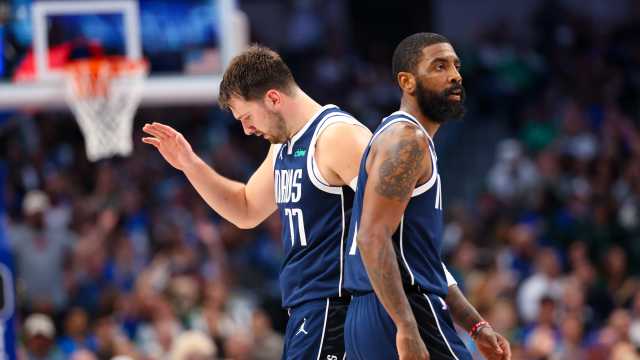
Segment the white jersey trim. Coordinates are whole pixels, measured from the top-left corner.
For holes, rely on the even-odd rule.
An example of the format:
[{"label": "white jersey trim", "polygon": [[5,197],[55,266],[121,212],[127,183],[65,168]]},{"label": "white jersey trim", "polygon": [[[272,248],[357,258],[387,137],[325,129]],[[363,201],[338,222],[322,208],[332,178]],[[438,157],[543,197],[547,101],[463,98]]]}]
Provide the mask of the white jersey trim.
[{"label": "white jersey trim", "polygon": [[331,113],[324,117],[317,126],[309,145],[307,157],[307,174],[313,185],[320,190],[332,194],[342,194],[342,186],[333,186],[322,176],[315,158],[315,151],[317,140],[325,129],[329,126],[338,123],[345,123],[364,127],[364,125],[359,122],[354,118],[344,113]]},{"label": "white jersey trim", "polygon": [[391,125],[396,123],[399,122],[405,122],[414,123],[409,120],[410,119],[402,118],[397,118],[387,123],[381,128],[376,131],[373,135],[369,143],[370,147],[374,141],[377,137],[379,135],[387,128]]},{"label": "white jersey trim", "polygon": [[447,287],[450,287],[458,284],[456,280],[448,270],[448,269],[444,263],[442,263],[443,271],[444,269],[445,276],[447,283]]},{"label": "white jersey trim", "polygon": [[294,146],[298,139],[303,136],[311,125],[321,113],[330,108],[339,108],[335,105],[331,104],[327,104],[317,111],[307,122],[288,142],[288,154],[292,154]]},{"label": "white jersey trim", "polygon": [[356,255],[357,247],[357,243],[358,227],[358,223],[359,222],[355,221],[354,228],[354,234],[352,240],[351,246],[349,251],[349,255]]},{"label": "white jersey trim", "polygon": [[406,268],[410,276],[411,281],[411,285],[415,285],[415,278],[413,274],[406,258],[404,254],[403,241],[404,219],[404,214],[401,219],[400,226],[399,231],[400,229],[400,237],[399,241],[400,247],[400,253]]},{"label": "white jersey trim", "polygon": [[326,301],[326,306],[324,318],[324,322],[323,326],[321,339],[319,348],[317,358],[316,360],[320,360],[321,352],[322,354],[323,344],[326,329],[328,314],[328,313],[330,302],[329,298],[327,298]]},{"label": "white jersey trim", "polygon": [[433,187],[437,180],[439,175],[438,176],[437,168],[436,159],[433,153],[429,147],[430,154],[432,161],[432,175],[428,181],[420,185],[414,189],[411,196],[414,197],[418,196],[424,193]]},{"label": "white jersey trim", "polygon": [[426,294],[422,294],[426,299],[428,303],[439,331],[444,341],[455,360],[459,360],[459,359],[454,352],[451,347],[448,341],[441,328],[440,324],[438,320],[438,316],[435,311],[433,306],[429,298]]},{"label": "white jersey trim", "polygon": [[431,144],[434,145],[433,139],[431,137],[427,131],[419,121],[412,115],[404,111],[397,111],[392,114],[389,116],[396,115],[403,115],[415,121],[420,128],[421,128],[428,138]]},{"label": "white jersey trim", "polygon": [[[398,118],[391,121],[386,124],[375,133],[370,141],[370,146],[378,135],[380,134],[391,125],[400,122],[405,122],[413,124],[418,126],[424,133],[427,137],[429,142],[429,151],[432,161],[432,172],[431,176],[428,181],[416,187],[413,191],[411,197],[415,197],[420,195],[431,189],[436,182],[438,173],[437,170],[437,158],[433,151],[431,151],[431,146],[434,146],[433,142],[431,138],[425,128],[411,115],[405,112],[401,111],[397,111],[388,116],[398,115],[402,115],[407,117],[411,119],[403,118]],[[415,122],[411,121],[410,119],[414,120]]]},{"label": "white jersey trim", "polygon": [[348,184],[351,189],[355,192],[357,191],[358,176],[356,176]]}]

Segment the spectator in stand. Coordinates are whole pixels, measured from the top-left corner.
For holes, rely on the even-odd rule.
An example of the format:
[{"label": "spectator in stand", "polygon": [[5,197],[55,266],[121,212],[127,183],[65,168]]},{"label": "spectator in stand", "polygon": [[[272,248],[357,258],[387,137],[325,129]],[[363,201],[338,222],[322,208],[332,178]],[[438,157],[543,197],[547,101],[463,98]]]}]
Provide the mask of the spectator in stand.
[{"label": "spectator in stand", "polygon": [[[498,19],[485,26],[478,15],[478,34],[468,33],[459,42],[469,106],[464,126],[446,124],[436,145],[442,174],[450,185],[445,190],[445,254],[460,285],[496,329],[510,338],[514,360],[640,359],[640,187],[640,25],[639,2],[617,2],[606,10],[620,9],[619,16],[604,22],[586,15],[591,3],[543,1],[528,19],[511,25]],[[254,232],[242,232],[210,212],[181,176],[169,170],[152,150],[136,144],[131,156],[90,164],[85,159],[82,136],[67,112],[23,111],[0,115],[0,147],[9,172],[5,189],[9,244],[16,260],[17,318],[22,320],[20,347],[25,359],[60,358],[81,359],[171,357],[181,335],[195,332],[208,357],[211,341],[217,351],[214,359],[276,359],[286,314],[279,309],[277,273],[283,250],[276,216]],[[355,17],[348,14],[352,1],[244,1],[237,2],[250,16],[252,36],[284,50],[294,72],[314,96],[340,106],[372,126],[397,103],[398,95],[390,75],[384,40],[374,36],[354,44],[351,34],[377,5],[363,7]],[[138,116],[146,121],[172,121],[223,174],[244,181],[264,154],[263,144],[242,137],[234,120],[214,107],[142,108]],[[5,26],[5,63],[10,71],[18,61],[16,32]],[[14,11],[0,1],[0,23]],[[20,3],[21,14],[28,14],[27,6]]]},{"label": "spectator in stand", "polygon": [[545,303],[541,300],[546,297],[552,301],[560,296],[562,287],[560,280],[560,263],[556,251],[552,249],[547,248],[541,250],[536,257],[536,272],[524,281],[521,286],[518,295],[518,304],[521,316],[528,323],[540,318],[539,306]]},{"label": "spectator in stand", "polygon": [[196,331],[187,331],[178,336],[173,343],[171,353],[169,357],[170,360],[215,360],[215,358],[217,351],[215,344],[204,334]]},{"label": "spectator in stand", "polygon": [[96,350],[95,338],[89,333],[89,320],[86,311],[81,308],[71,308],[64,321],[65,333],[58,342],[59,347],[65,356],[68,357],[81,349],[86,349],[92,351]]},{"label": "spectator in stand", "polygon": [[62,360],[65,356],[57,348],[55,342],[55,337],[56,331],[53,323],[49,316],[39,313],[35,313],[27,317],[24,323],[24,331],[25,341],[24,358],[30,360]]},{"label": "spectator in stand", "polygon": [[48,228],[45,220],[50,207],[49,198],[45,192],[38,190],[32,190],[25,195],[23,202],[23,213],[25,217],[24,223],[10,227],[9,232],[10,243],[16,259],[18,278],[18,287],[24,297],[23,305],[28,308],[46,312],[63,310],[68,302],[66,287],[67,282],[65,277],[71,246],[74,242],[74,235],[64,229]]}]

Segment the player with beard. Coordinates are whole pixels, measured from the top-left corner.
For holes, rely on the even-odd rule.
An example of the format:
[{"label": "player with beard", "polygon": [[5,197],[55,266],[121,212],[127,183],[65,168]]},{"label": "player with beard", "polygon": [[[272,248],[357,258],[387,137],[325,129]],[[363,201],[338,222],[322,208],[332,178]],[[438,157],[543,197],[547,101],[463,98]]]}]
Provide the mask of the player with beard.
[{"label": "player with beard", "polygon": [[443,225],[441,180],[437,166],[437,158],[432,138],[443,122],[463,116],[465,94],[459,69],[460,62],[450,42],[443,36],[431,33],[418,33],[405,38],[397,47],[393,56],[393,72],[402,90],[400,110],[383,119],[366,148],[361,162],[349,233],[349,254],[345,262],[345,286],[354,296],[349,307],[345,327],[345,345],[349,359],[376,360],[402,359],[472,359],[455,330],[450,313],[458,325],[468,330],[482,353],[490,359],[510,359],[509,343],[491,328],[465,299],[456,285],[448,289],[445,271],[441,265],[441,253]]},{"label": "player with beard", "polygon": [[372,133],[350,115],[334,105],[320,105],[300,89],[284,60],[273,50],[260,46],[252,46],[232,60],[225,72],[219,90],[219,104],[242,123],[245,134],[263,137],[272,144],[262,163],[245,184],[223,177],[196,155],[185,138],[171,127],[159,123],[146,124],[143,129],[149,136],[142,140],[154,146],[171,165],[182,171],[201,196],[218,214],[241,228],[253,228],[277,210],[282,224],[282,241],[285,258],[279,276],[282,305],[289,313],[282,359],[344,359],[343,327],[350,295],[343,291],[343,264],[352,202],[359,161]]}]

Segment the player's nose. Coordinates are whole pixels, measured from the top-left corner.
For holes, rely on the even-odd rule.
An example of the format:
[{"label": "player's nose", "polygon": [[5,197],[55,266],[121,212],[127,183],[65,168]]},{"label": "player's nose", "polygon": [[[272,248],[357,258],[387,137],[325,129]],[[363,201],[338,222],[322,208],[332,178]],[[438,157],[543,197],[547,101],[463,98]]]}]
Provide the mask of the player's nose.
[{"label": "player's nose", "polygon": [[250,130],[253,128],[252,126],[248,124],[246,120],[238,120],[240,121],[244,131],[245,135],[251,135],[253,132]]},{"label": "player's nose", "polygon": [[256,128],[243,122],[242,124],[243,126],[243,130],[246,136],[247,135],[251,135],[255,133],[256,129]]},{"label": "player's nose", "polygon": [[454,83],[461,84],[462,82],[462,77],[459,71],[456,67],[453,67],[452,71],[450,73],[450,77],[449,81],[450,83]]}]

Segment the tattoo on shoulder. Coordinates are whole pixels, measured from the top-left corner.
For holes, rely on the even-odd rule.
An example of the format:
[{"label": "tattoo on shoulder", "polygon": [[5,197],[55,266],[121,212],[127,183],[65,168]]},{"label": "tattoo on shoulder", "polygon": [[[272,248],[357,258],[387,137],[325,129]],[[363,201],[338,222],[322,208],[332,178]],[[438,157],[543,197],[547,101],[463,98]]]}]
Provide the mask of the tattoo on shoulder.
[{"label": "tattoo on shoulder", "polygon": [[377,193],[390,199],[403,200],[412,192],[422,167],[422,162],[425,156],[425,149],[424,144],[421,144],[420,140],[413,136],[399,139],[385,154],[386,157],[380,167],[379,174],[379,182],[376,187]]}]

